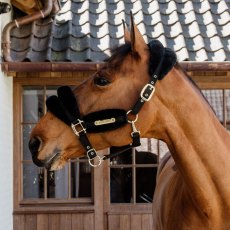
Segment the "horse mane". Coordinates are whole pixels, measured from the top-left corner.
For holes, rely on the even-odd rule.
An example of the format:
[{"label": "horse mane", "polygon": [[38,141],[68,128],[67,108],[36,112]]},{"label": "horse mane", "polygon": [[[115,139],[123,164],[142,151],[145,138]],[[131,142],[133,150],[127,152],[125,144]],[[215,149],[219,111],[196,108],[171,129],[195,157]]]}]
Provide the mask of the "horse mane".
[{"label": "horse mane", "polygon": [[181,66],[178,62],[177,62],[174,67],[178,70],[182,72],[187,78],[191,84],[198,92],[206,102],[212,110],[216,116],[216,111],[215,111],[210,103],[204,95],[202,91],[196,83],[188,74]]}]

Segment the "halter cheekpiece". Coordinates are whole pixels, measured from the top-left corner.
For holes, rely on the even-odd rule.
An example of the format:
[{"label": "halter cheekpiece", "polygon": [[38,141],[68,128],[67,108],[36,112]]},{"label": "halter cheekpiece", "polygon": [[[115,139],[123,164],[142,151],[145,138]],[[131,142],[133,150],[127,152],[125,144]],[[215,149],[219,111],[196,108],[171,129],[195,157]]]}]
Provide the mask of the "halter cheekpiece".
[{"label": "halter cheekpiece", "polygon": [[[150,51],[150,61],[149,68],[150,80],[142,89],[137,101],[131,110],[127,111],[120,109],[107,109],[91,113],[83,117],[81,117],[77,100],[69,86],[65,86],[59,87],[57,91],[57,96],[54,95],[49,97],[46,101],[47,109],[58,118],[71,127],[74,133],[79,139],[86,152],[89,162],[92,167],[98,167],[104,160],[115,156],[133,147],[141,146],[140,139],[140,131],[137,129],[135,124],[138,119],[138,114],[145,102],[148,102],[152,97],[155,91],[155,86],[156,82],[164,77],[176,63],[176,56],[174,52],[167,48],[164,48],[162,44],[157,40],[153,40],[148,44]],[[125,125],[126,124],[131,124],[132,130],[131,134],[132,142],[128,145],[120,147],[113,147],[114,153],[100,157],[91,144],[87,136],[87,133],[95,133],[104,132],[117,129]]]}]

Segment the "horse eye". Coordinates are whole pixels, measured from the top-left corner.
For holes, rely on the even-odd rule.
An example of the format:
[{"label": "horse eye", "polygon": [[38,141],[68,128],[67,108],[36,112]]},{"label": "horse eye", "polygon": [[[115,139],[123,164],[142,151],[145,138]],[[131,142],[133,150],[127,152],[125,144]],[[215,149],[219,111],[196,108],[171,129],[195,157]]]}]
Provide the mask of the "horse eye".
[{"label": "horse eye", "polygon": [[105,86],[111,83],[110,82],[108,79],[107,79],[103,77],[99,76],[100,77],[96,77],[94,80],[94,84],[98,85],[99,86]]}]

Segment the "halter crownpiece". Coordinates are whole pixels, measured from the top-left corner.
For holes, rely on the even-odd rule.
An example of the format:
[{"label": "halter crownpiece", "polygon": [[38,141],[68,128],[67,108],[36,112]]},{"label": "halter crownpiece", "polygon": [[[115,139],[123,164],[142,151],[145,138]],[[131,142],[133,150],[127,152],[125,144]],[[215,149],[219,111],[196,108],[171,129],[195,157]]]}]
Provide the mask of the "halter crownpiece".
[{"label": "halter crownpiece", "polygon": [[[141,145],[140,140],[140,133],[136,128],[135,124],[138,119],[138,113],[144,104],[144,103],[149,101],[152,97],[155,91],[155,85],[157,81],[162,79],[172,68],[175,64],[177,60],[174,52],[168,48],[164,48],[162,44],[157,40],[153,40],[148,44],[150,51],[149,71],[150,79],[148,83],[143,87],[139,97],[132,109],[127,112],[121,109],[108,109],[94,112],[82,117],[81,117],[77,100],[69,86],[63,86],[57,89],[57,96],[53,95],[47,99],[46,103],[48,110],[65,123],[72,128],[73,132],[79,139],[87,154],[90,166],[96,167],[100,165],[103,160],[110,158],[123,152],[131,148]],[[113,147],[115,153],[101,157],[98,156],[96,151],[88,140],[87,133],[95,133],[104,132],[117,129],[125,125],[126,124],[131,124],[132,130],[131,135],[132,139],[132,143],[128,145],[120,147]],[[131,119],[129,114],[133,115],[135,119]],[[95,159],[97,159],[97,163],[91,162]]]}]

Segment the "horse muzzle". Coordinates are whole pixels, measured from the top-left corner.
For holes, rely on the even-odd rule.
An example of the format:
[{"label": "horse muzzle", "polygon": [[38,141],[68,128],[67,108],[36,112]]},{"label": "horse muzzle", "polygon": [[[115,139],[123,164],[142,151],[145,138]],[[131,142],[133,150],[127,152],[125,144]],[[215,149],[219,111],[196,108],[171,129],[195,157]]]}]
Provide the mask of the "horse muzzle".
[{"label": "horse muzzle", "polygon": [[32,159],[34,163],[35,164],[39,167],[43,167],[44,166],[44,162],[38,159],[38,155],[41,144],[41,142],[40,138],[34,137],[30,139],[28,146],[31,153]]}]

